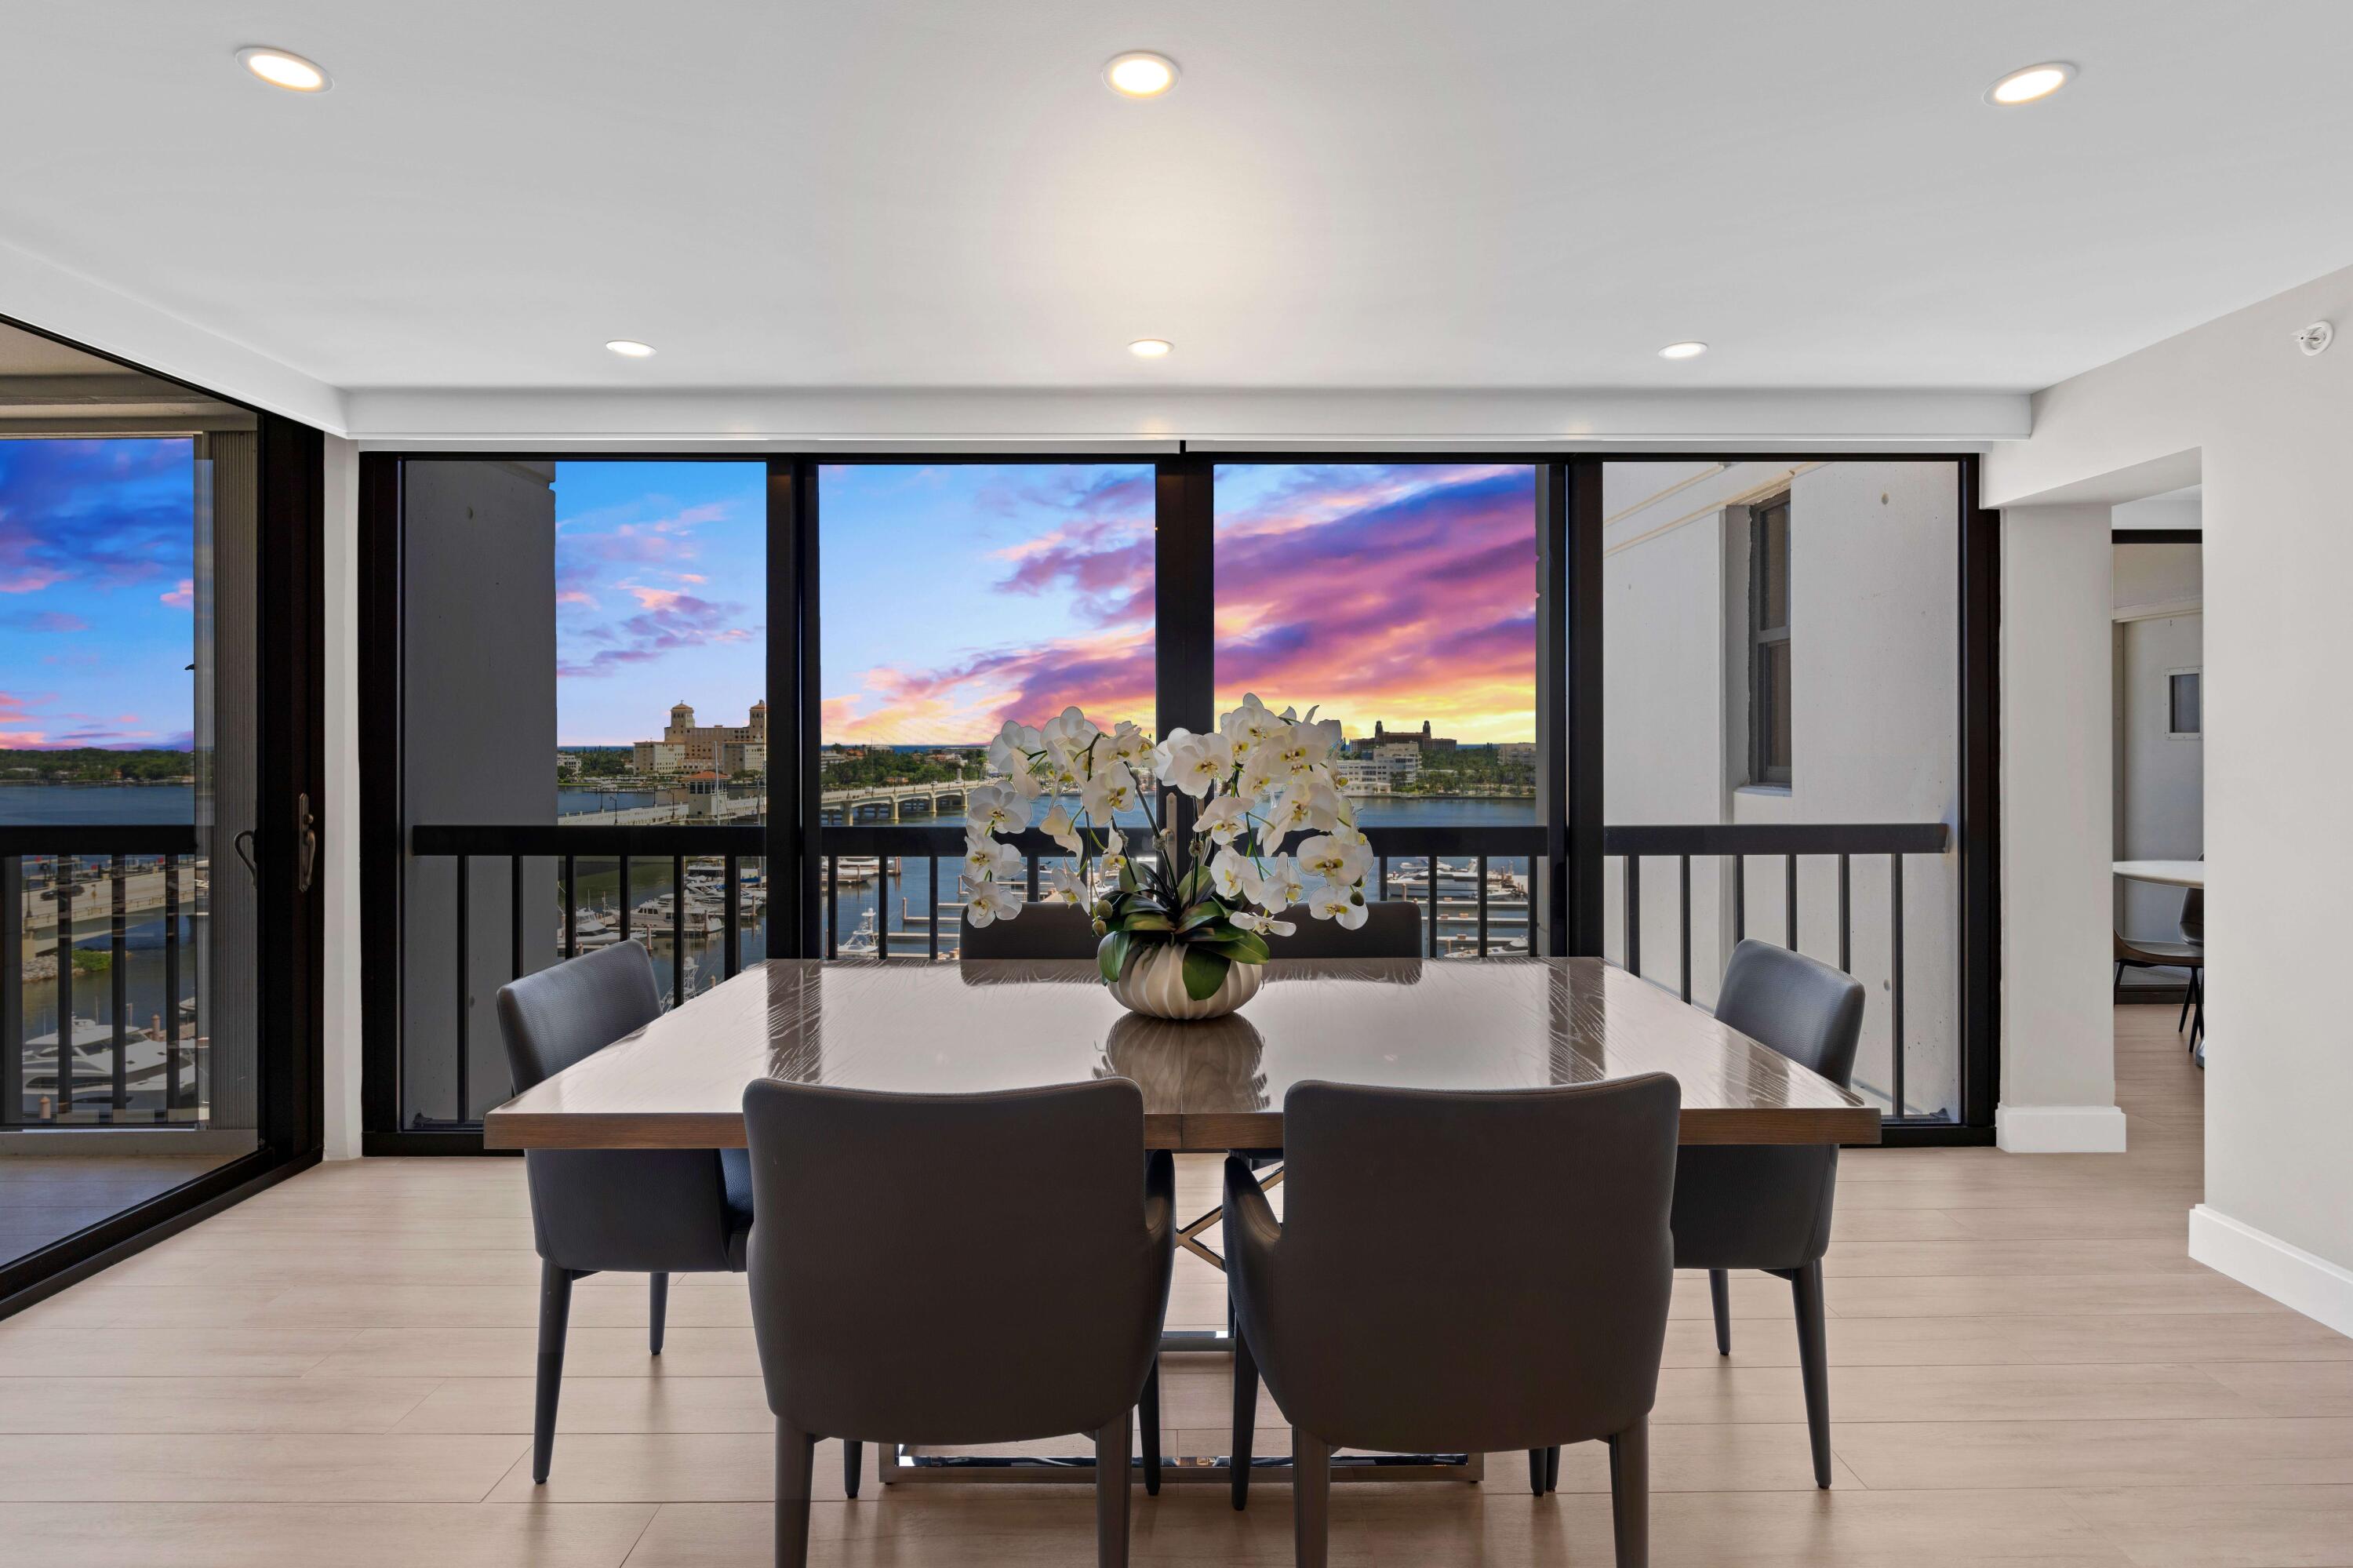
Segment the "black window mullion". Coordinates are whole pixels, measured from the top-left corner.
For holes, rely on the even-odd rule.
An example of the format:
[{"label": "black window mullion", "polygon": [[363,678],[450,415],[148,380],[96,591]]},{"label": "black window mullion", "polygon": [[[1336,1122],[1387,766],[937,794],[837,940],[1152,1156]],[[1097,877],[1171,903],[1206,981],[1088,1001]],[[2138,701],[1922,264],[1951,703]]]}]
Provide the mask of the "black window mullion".
[{"label": "black window mullion", "polygon": [[819,736],[818,464],[806,460],[776,459],[768,464],[766,666],[770,707],[765,883],[768,889],[769,953],[772,957],[816,956],[820,923],[818,872],[821,800]]},{"label": "black window mullion", "polygon": [[[1155,624],[1156,731],[1163,737],[1178,727],[1207,734],[1215,724],[1214,549],[1214,463],[1209,457],[1188,454],[1157,460],[1155,466]],[[1181,853],[1189,826],[1191,801],[1172,796],[1179,830],[1173,841]]]}]

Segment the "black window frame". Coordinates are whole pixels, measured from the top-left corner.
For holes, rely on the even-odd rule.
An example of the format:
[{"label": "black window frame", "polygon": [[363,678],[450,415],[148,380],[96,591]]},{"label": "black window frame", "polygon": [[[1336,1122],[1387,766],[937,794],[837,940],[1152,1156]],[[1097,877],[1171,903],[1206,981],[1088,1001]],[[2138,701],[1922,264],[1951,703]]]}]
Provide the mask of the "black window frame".
[{"label": "black window frame", "polygon": [[[1776,496],[1751,505],[1749,512],[1747,653],[1747,764],[1746,784],[1787,788],[1793,782],[1794,734],[1788,758],[1776,763],[1773,758],[1775,726],[1793,711],[1788,688],[1793,683],[1793,672],[1786,666],[1778,688],[1774,681],[1771,649],[1791,649],[1791,562],[1794,556],[1790,490],[1785,490]],[[1770,516],[1778,511],[1781,521],[1781,625],[1767,626],[1770,580]]]}]

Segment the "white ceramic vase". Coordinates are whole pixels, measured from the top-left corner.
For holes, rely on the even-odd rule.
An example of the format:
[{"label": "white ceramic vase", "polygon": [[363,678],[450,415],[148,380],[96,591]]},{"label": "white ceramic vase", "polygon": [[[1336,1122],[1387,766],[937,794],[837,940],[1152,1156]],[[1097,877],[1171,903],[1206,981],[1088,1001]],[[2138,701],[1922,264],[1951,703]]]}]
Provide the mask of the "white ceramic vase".
[{"label": "white ceramic vase", "polygon": [[1264,980],[1264,965],[1237,962],[1229,964],[1225,982],[1209,998],[1196,1000],[1187,993],[1183,978],[1183,951],[1179,945],[1165,944],[1147,947],[1128,967],[1123,978],[1108,987],[1115,998],[1131,1011],[1152,1017],[1174,1020],[1198,1020],[1220,1017],[1235,1012],[1257,993]]}]

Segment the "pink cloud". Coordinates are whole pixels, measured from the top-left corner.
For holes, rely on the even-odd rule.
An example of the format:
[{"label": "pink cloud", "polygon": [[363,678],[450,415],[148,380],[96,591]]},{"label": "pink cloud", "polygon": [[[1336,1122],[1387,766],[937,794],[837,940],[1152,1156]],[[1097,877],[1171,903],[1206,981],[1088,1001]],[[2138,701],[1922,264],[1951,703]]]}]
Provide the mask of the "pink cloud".
[{"label": "pink cloud", "polygon": [[68,574],[62,571],[37,567],[23,570],[13,576],[0,579],[0,593],[16,594],[37,592],[65,579]]},{"label": "pink cloud", "polygon": [[659,588],[630,584],[621,584],[622,589],[636,598],[641,609],[657,611],[672,609],[690,598],[681,591]]},{"label": "pink cloud", "polygon": [[90,623],[77,615],[61,611],[20,611],[0,618],[0,625],[15,630],[47,634],[70,634],[90,630]]},{"label": "pink cloud", "polygon": [[192,578],[185,578],[180,580],[175,588],[158,596],[160,603],[180,609],[193,609],[195,601],[195,585]]}]

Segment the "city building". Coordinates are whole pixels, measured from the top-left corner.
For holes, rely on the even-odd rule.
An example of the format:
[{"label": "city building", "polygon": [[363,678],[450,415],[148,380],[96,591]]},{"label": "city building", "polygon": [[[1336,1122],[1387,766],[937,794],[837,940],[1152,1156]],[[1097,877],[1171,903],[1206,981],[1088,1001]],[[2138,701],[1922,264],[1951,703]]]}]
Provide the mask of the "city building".
[{"label": "city building", "polygon": [[1424,720],[1417,732],[1410,729],[1399,730],[1388,729],[1382,722],[1377,720],[1371,742],[1377,746],[1386,742],[1403,742],[1414,744],[1426,750],[1445,750],[1456,748],[1457,742],[1454,738],[1433,736],[1431,721]]},{"label": "city building", "polygon": [[[722,777],[765,774],[765,740],[727,739],[718,744],[715,772]],[[764,709],[754,709],[755,715],[764,716]]]},{"label": "city building", "polygon": [[565,776],[577,776],[583,771],[583,759],[578,756],[569,753],[559,753],[557,757],[558,774]]},{"label": "city building", "polygon": [[670,775],[685,771],[690,765],[685,747],[676,741],[637,741],[632,747],[632,766],[635,772],[643,775]]},{"label": "city building", "polygon": [[725,765],[723,748],[728,746],[757,745],[764,760],[766,737],[767,708],[764,699],[751,705],[745,726],[698,726],[694,708],[683,700],[671,707],[661,740],[680,747],[687,767],[727,772],[735,771]]}]

